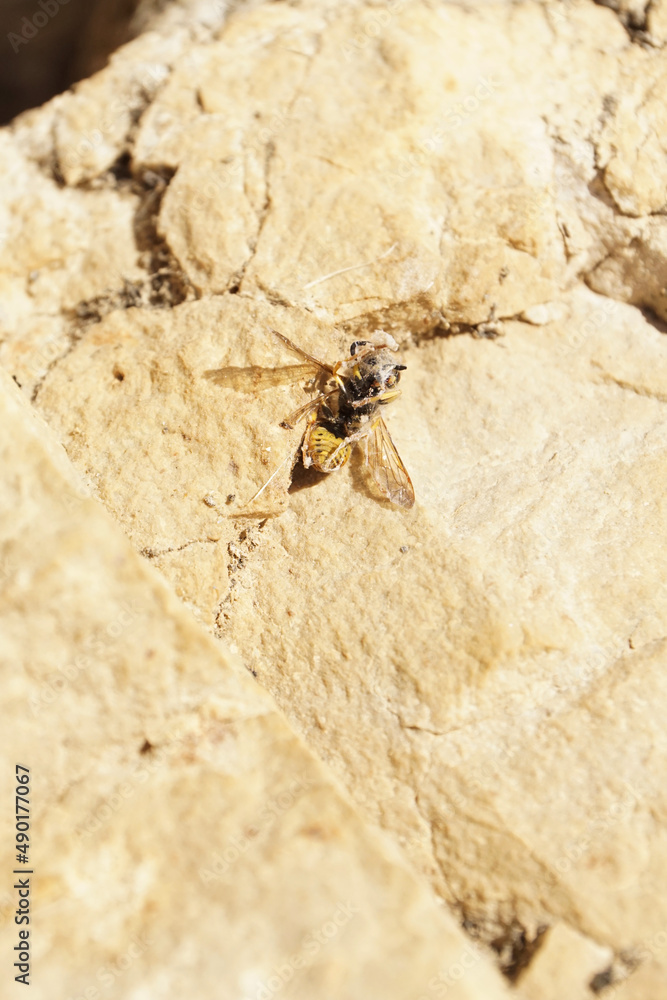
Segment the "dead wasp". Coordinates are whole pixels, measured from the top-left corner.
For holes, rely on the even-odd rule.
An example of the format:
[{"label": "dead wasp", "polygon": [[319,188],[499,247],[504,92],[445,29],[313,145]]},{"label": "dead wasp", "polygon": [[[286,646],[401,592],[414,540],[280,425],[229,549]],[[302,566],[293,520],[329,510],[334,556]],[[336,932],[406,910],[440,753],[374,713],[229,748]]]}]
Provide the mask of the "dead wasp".
[{"label": "dead wasp", "polygon": [[[410,509],[414,503],[414,489],[379,410],[399,395],[398,383],[405,366],[395,362],[390,352],[398,348],[392,336],[383,333],[383,339],[377,344],[367,340],[357,340],[351,344],[349,357],[330,365],[307,353],[274,329],[273,332],[287,348],[302,359],[300,364],[280,368],[226,367],[205,372],[204,376],[220,386],[250,392],[274,386],[314,380],[319,390],[318,395],[289,415],[280,426],[290,429],[305,418],[307,423],[300,447],[304,467],[327,473],[342,468],[347,462],[356,443],[364,441],[366,463],[381,493],[396,505]],[[255,500],[279,471],[280,466],[249,502]]]}]

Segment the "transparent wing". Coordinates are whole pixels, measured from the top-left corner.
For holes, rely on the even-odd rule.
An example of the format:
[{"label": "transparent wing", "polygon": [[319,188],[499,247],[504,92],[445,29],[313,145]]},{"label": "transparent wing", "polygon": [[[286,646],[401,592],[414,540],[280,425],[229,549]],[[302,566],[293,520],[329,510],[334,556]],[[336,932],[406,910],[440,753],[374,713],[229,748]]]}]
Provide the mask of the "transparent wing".
[{"label": "transparent wing", "polygon": [[222,387],[233,388],[242,392],[251,393],[272,387],[293,384],[312,378],[321,373],[320,367],[311,362],[303,364],[273,368],[266,368],[258,366],[242,367],[225,367],[204,372],[204,377]]},{"label": "transparent wing", "polygon": [[381,492],[393,503],[408,509],[413,506],[415,498],[413,485],[393,443],[384,421],[380,416],[374,424],[366,440],[366,460],[375,481]]},{"label": "transparent wing", "polygon": [[304,351],[282,334],[273,329],[271,331],[287,348],[298,356],[303,358],[318,369],[321,373],[325,373],[329,376],[334,375],[334,369],[330,366]]},{"label": "transparent wing", "polygon": [[326,393],[323,393],[312,399],[291,413],[281,422],[281,426],[287,429],[291,429],[301,420],[317,409],[326,400],[340,391],[337,388]]}]

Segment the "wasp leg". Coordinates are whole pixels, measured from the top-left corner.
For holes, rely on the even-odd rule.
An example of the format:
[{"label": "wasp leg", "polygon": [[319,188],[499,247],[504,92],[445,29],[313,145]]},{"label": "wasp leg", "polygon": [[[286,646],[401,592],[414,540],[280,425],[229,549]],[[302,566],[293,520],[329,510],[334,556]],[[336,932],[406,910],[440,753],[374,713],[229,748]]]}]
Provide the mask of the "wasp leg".
[{"label": "wasp leg", "polygon": [[338,438],[324,428],[322,428],[329,437],[326,440],[331,449],[324,459],[320,471],[327,472],[334,471],[344,465],[348,461],[353,447],[355,443],[367,437],[370,432],[370,426],[366,425],[357,431],[343,438]]},{"label": "wasp leg", "polygon": [[309,449],[309,440],[311,431],[316,419],[317,415],[315,412],[311,412],[308,417],[306,429],[304,433],[301,445],[302,458],[302,462],[305,469],[309,469],[313,464]]},{"label": "wasp leg", "polygon": [[378,402],[381,404],[385,404],[395,399],[401,394],[402,390],[398,389],[389,389],[375,396],[371,396],[358,400],[351,401],[351,406],[354,408],[358,408],[369,404]]}]

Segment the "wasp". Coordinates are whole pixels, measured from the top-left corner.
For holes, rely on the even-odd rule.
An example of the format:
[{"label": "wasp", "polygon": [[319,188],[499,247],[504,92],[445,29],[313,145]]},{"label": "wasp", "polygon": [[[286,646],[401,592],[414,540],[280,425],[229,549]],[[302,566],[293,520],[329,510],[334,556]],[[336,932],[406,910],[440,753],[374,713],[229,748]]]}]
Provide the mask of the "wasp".
[{"label": "wasp", "polygon": [[[406,365],[397,364],[391,353],[398,348],[392,336],[383,333],[384,341],[377,343],[359,339],[351,344],[349,357],[330,365],[303,350],[278,331],[272,330],[284,345],[302,360],[300,364],[275,368],[250,367],[244,368],[226,367],[205,372],[205,376],[220,386],[250,392],[278,385],[294,384],[310,380],[317,386],[318,394],[283,420],[281,426],[291,429],[304,419],[306,424],[300,447],[304,467],[327,473],[340,469],[347,463],[355,445],[363,441],[366,463],[380,492],[393,503],[409,509],[414,505],[414,489],[382,417],[381,408],[401,394],[397,384]],[[249,502],[256,499],[277,473],[278,469]]]}]

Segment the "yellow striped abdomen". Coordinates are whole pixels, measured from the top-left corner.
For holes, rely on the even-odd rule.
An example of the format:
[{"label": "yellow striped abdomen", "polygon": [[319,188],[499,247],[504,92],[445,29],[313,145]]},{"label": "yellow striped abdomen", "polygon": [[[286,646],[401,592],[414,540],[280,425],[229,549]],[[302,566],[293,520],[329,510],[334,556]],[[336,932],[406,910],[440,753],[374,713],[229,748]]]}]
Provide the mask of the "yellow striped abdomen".
[{"label": "yellow striped abdomen", "polygon": [[352,448],[351,443],[344,443],[344,439],[338,437],[321,424],[315,424],[308,430],[304,444],[304,453],[310,460],[314,468],[321,472],[330,472],[340,468],[348,461]]}]

